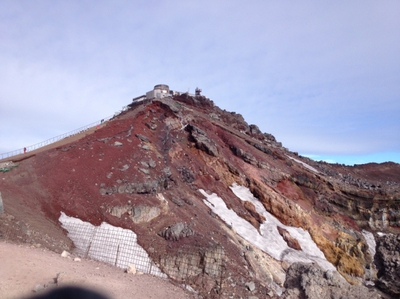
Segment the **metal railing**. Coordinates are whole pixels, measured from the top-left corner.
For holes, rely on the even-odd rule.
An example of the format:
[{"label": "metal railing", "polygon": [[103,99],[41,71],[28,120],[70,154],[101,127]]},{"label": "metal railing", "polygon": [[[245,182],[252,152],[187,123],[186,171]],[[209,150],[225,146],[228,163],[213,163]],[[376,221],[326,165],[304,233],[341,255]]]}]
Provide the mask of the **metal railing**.
[{"label": "metal railing", "polygon": [[74,130],[57,136],[35,144],[24,148],[5,153],[1,154],[0,155],[0,160],[13,156],[21,154],[32,151],[63,139],[69,137],[82,133],[93,127],[101,124],[106,121],[107,121],[120,114],[121,112],[126,110],[126,107],[123,107],[122,110],[117,112],[113,115],[98,121],[94,122],[90,124]]}]

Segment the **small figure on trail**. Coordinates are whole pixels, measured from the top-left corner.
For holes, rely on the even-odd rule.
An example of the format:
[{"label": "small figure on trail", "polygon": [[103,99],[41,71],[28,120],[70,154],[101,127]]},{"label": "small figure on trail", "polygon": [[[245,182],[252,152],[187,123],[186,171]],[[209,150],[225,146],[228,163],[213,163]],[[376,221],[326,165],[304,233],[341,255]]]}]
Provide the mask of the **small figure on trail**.
[{"label": "small figure on trail", "polygon": [[27,150],[25,146],[24,148],[23,151],[24,149],[24,154],[25,154]]}]

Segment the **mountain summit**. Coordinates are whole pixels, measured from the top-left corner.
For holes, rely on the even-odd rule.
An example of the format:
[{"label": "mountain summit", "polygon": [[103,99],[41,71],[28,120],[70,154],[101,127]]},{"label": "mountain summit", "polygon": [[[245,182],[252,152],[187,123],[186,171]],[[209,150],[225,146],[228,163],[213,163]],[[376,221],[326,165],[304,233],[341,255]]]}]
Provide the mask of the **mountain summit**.
[{"label": "mountain summit", "polygon": [[145,95],[135,98],[126,110],[89,132],[84,132],[74,141],[57,143],[51,149],[7,159],[15,168],[0,174],[0,201],[1,205],[0,238],[43,246],[55,251],[74,250],[84,257],[93,257],[123,268],[133,264],[143,272],[165,277],[188,287],[204,298],[364,298],[388,298],[400,296],[399,251],[400,201],[400,165],[395,163],[369,164],[352,167],[313,161],[288,150],[270,134],[261,132],[256,125],[248,125],[241,115],[220,109],[197,89],[194,95],[170,91],[167,85],[160,84]]}]

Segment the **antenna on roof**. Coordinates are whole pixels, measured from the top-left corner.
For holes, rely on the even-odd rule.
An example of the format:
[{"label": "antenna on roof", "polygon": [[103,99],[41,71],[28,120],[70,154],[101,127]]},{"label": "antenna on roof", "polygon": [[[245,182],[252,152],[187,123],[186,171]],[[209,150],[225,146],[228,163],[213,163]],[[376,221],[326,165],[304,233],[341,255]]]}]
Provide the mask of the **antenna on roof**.
[{"label": "antenna on roof", "polygon": [[200,96],[202,94],[200,94],[202,90],[197,87],[196,86],[195,93],[196,97]]}]

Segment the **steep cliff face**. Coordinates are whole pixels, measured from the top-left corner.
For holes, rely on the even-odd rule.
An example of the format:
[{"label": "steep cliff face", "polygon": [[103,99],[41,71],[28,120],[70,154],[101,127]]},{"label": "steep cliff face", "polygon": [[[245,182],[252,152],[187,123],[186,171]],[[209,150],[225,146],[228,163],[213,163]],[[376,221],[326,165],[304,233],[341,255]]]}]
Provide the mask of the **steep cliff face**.
[{"label": "steep cliff face", "polygon": [[[172,279],[189,285],[204,297],[233,298],[253,296],[274,298],[284,291],[286,271],[296,261],[316,262],[326,268],[320,272],[337,270],[346,280],[339,282],[357,285],[389,280],[387,274],[378,274],[374,260],[374,234],[378,231],[397,234],[400,223],[399,198],[399,164],[385,164],[381,171],[379,165],[348,167],[315,162],[288,151],[270,134],[262,133],[256,125],[248,125],[241,115],[222,110],[207,98],[183,96],[136,104],[92,133],[75,142],[45,151],[20,162],[18,167],[7,173],[0,174],[0,189],[5,207],[0,226],[3,237],[43,245],[59,251],[72,245],[57,221],[61,212],[99,226],[102,222],[134,231],[138,236],[138,241],[165,274]],[[241,196],[233,186],[239,186],[250,192]],[[321,258],[312,257],[313,246],[321,251]],[[397,271],[397,263],[389,271]],[[371,298],[378,296],[374,291]]]}]

